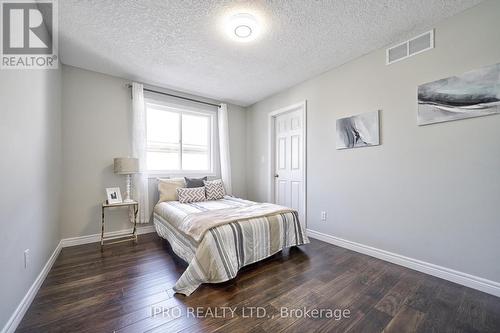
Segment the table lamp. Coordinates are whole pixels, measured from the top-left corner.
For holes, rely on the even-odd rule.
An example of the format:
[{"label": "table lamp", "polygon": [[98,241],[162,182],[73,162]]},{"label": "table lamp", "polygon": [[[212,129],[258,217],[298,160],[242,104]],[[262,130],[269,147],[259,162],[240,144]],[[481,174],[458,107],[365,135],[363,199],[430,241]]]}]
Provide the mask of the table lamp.
[{"label": "table lamp", "polygon": [[125,203],[129,203],[134,201],[130,198],[131,182],[131,175],[139,172],[139,161],[137,158],[125,157],[121,157],[117,158],[114,158],[114,173],[118,174],[122,174],[127,176],[126,185],[126,193],[125,198],[123,202]]}]

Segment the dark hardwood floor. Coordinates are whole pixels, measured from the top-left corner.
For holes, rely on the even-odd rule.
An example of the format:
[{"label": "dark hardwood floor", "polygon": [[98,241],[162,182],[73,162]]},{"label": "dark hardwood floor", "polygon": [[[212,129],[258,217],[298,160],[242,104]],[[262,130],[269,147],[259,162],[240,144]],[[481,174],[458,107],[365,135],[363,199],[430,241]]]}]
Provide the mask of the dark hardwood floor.
[{"label": "dark hardwood floor", "polygon": [[[172,253],[167,242],[162,240],[155,234],[140,235],[139,244],[125,243],[107,246],[102,254],[97,243],[63,249],[18,328],[18,332],[218,332],[462,332],[500,332],[500,298],[496,297],[354,252],[311,239],[311,244],[287,250],[259,263],[244,268],[234,280],[220,284],[202,286],[189,297],[174,295],[171,289],[184,270],[185,264]],[[349,309],[349,318],[336,319],[323,310],[323,318],[300,318],[282,313],[282,308],[289,309]],[[194,314],[198,309],[206,318],[195,318]],[[234,316],[228,309],[235,310]],[[153,315],[156,310],[162,314]],[[250,316],[251,309],[256,315]]]}]

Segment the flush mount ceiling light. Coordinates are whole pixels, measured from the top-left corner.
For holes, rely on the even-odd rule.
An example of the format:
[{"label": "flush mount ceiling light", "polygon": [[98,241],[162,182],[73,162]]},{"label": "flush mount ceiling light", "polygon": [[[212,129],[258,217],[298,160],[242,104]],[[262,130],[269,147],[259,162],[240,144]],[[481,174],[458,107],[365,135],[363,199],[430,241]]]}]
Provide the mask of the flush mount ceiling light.
[{"label": "flush mount ceiling light", "polygon": [[240,13],[232,16],[227,20],[226,27],[226,32],[231,39],[241,42],[246,42],[254,40],[258,37],[259,31],[259,25],[257,19],[253,15],[246,13]]},{"label": "flush mount ceiling light", "polygon": [[247,25],[239,25],[235,27],[234,33],[235,35],[240,38],[246,38],[250,37],[252,33],[252,28]]}]

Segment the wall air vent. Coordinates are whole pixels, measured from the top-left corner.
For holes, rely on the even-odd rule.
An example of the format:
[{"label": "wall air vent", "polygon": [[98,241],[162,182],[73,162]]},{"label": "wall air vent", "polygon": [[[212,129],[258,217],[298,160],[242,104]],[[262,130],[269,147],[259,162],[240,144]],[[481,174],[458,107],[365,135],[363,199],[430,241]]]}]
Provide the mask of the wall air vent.
[{"label": "wall air vent", "polygon": [[434,48],[434,30],[431,30],[404,42],[391,47],[386,50],[386,64],[388,65]]}]

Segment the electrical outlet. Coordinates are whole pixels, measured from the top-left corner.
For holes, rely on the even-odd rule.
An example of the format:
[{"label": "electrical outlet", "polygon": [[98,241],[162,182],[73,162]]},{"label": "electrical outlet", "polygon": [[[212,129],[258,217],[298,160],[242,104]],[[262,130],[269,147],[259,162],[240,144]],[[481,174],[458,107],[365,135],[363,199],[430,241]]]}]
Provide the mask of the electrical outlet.
[{"label": "electrical outlet", "polygon": [[326,211],[322,211],[321,214],[321,221],[326,221],[327,217],[327,215]]},{"label": "electrical outlet", "polygon": [[25,269],[27,269],[29,265],[29,257],[30,251],[31,250],[27,249],[25,250],[24,251],[24,265]]}]

